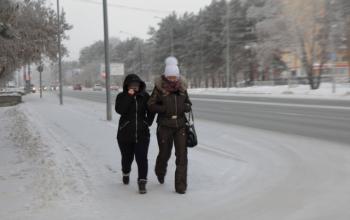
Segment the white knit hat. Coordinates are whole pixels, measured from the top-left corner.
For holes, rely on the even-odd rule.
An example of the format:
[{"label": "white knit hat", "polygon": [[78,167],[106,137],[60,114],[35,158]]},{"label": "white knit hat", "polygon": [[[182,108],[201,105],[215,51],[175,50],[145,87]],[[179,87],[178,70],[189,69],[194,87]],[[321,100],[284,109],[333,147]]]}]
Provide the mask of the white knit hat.
[{"label": "white knit hat", "polygon": [[180,76],[180,71],[178,65],[178,61],[175,57],[171,56],[165,60],[166,67],[165,68],[164,74],[166,77],[169,76],[175,76],[179,78]]}]

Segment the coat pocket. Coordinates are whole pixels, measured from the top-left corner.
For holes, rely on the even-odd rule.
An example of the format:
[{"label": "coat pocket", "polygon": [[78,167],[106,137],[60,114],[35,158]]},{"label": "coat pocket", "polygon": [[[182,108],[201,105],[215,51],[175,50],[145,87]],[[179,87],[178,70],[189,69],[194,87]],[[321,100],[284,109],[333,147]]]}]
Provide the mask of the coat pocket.
[{"label": "coat pocket", "polygon": [[119,131],[123,130],[130,122],[131,121],[128,121],[126,122],[122,125],[119,127]]}]

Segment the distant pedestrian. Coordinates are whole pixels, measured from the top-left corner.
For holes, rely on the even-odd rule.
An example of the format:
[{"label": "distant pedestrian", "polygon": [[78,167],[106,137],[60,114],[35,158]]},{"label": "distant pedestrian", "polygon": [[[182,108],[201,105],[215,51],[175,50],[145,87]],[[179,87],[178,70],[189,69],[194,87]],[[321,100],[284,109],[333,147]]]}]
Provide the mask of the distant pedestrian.
[{"label": "distant pedestrian", "polygon": [[130,74],[125,79],[123,86],[123,92],[119,93],[116,99],[115,106],[116,112],[121,115],[119,123],[117,138],[122,158],[123,183],[127,185],[129,183],[132,161],[136,158],[138,169],[138,181],[139,193],[142,194],[147,193],[146,188],[148,169],[148,153],[150,138],[149,128],[152,124],[154,119],[154,113],[149,112],[147,109],[147,103],[150,97],[146,90],[146,85],[136,74]]}]

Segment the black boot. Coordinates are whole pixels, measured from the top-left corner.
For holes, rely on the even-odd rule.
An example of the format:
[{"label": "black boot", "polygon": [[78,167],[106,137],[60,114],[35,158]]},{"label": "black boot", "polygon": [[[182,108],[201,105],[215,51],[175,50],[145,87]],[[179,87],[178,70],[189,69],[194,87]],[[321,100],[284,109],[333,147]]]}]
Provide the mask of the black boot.
[{"label": "black boot", "polygon": [[181,194],[185,194],[186,192],[187,185],[185,184],[177,184],[176,183],[175,188],[176,193]]},{"label": "black boot", "polygon": [[185,194],[186,192],[186,190],[184,190],[176,189],[176,193],[181,194]]},{"label": "black boot", "polygon": [[138,180],[139,193],[141,194],[145,194],[147,193],[146,186],[147,180],[143,179],[139,179],[141,180]]},{"label": "black boot", "polygon": [[164,176],[157,176],[158,181],[160,184],[164,184]]},{"label": "black boot", "polygon": [[129,183],[129,174],[123,174],[123,184],[128,185]]}]

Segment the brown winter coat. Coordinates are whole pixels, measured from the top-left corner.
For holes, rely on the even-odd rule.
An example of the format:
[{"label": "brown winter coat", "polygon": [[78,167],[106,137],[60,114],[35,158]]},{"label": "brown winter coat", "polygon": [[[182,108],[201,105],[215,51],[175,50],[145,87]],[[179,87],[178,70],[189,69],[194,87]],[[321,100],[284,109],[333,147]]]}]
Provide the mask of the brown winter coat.
[{"label": "brown winter coat", "polygon": [[151,112],[158,113],[157,123],[162,126],[174,128],[181,128],[185,126],[186,119],[185,118],[185,113],[190,111],[192,103],[189,99],[187,91],[187,84],[186,80],[182,77],[180,79],[180,87],[178,92],[169,92],[163,88],[165,83],[166,83],[162,77],[160,77],[155,80],[155,87],[150,98],[148,102],[149,109]]},{"label": "brown winter coat", "polygon": [[187,138],[185,125],[186,123],[185,112],[189,112],[191,109],[191,103],[187,91],[187,84],[184,78],[180,78],[180,83],[178,91],[174,92],[169,92],[166,88],[166,81],[162,76],[155,80],[155,87],[148,103],[149,110],[154,113],[158,113],[157,124],[158,122],[157,136],[159,151],[156,162],[155,171],[158,178],[163,178],[166,174],[168,161],[171,155],[173,143],[175,146],[176,164],[175,179],[175,188],[178,193],[185,193],[187,186],[187,166],[188,162],[187,153],[187,146],[186,142]]}]

